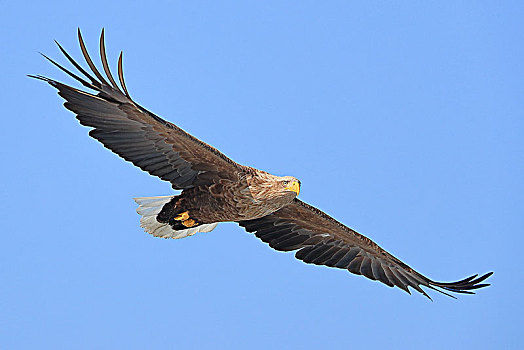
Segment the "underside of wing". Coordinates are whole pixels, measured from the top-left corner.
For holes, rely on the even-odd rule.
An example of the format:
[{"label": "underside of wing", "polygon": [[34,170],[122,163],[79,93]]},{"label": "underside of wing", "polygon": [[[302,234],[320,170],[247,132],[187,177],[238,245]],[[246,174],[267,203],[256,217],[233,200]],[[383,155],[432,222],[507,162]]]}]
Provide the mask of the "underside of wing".
[{"label": "underside of wing", "polygon": [[321,211],[295,198],[293,203],[272,214],[258,219],[239,222],[248,232],[252,232],[263,241],[267,243],[273,248],[280,251],[296,251],[295,257],[305,262],[320,265],[345,269],[352,273],[365,276],[370,279],[379,281],[391,287],[397,286],[410,294],[409,286],[431,299],[421,286],[435,290],[452,297],[448,292],[469,294],[473,294],[473,290],[490,285],[480,283],[490,276],[491,272],[479,277],[475,275],[456,282],[446,283],[434,281],[417,272],[407,265],[384,250],[368,238],[345,226]]},{"label": "underside of wing", "polygon": [[129,95],[123,76],[122,57],[121,52],[118,61],[118,76],[121,87],[117,84],[110,71],[105,52],[104,30],[100,37],[100,56],[105,76],[97,69],[89,55],[79,29],[78,36],[81,50],[91,73],[83,68],[57,43],[61,51],[82,76],[74,73],[44,55],[52,63],[95,93],[90,93],[42,76],[30,76],[45,81],[57,89],[59,94],[66,100],[64,106],[75,113],[81,124],[93,128],[88,134],[101,142],[105,147],[149,173],[171,183],[174,189],[185,189],[200,184],[209,184],[220,178],[237,179],[242,167],[228,158],[217,150],[192,136],[173,124],[168,122],[148,111],[134,102]]}]

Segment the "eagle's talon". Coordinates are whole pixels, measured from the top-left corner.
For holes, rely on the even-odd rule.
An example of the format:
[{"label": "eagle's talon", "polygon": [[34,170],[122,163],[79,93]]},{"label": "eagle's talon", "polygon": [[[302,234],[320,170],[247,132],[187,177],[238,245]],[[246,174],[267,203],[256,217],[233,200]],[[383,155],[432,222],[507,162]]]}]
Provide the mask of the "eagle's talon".
[{"label": "eagle's talon", "polygon": [[190,219],[182,221],[182,224],[186,227],[192,227],[196,225],[197,223],[196,221],[192,219]]},{"label": "eagle's talon", "polygon": [[174,220],[179,221],[185,221],[189,219],[190,217],[188,211],[186,211],[178,215],[174,218]]}]

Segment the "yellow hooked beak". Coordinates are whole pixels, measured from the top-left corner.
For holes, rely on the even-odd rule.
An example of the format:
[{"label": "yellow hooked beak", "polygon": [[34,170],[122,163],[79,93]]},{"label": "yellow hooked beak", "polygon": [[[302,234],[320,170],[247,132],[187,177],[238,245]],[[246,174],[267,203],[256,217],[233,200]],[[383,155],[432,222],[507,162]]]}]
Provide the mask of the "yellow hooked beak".
[{"label": "yellow hooked beak", "polygon": [[299,185],[298,181],[293,181],[289,186],[285,188],[285,189],[296,193],[298,197],[300,190],[300,183]]}]

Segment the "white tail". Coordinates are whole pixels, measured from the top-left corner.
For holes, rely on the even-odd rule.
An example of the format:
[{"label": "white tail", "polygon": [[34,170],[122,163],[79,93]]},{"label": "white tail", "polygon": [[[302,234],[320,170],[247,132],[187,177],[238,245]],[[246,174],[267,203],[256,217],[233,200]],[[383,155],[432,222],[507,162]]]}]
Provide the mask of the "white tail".
[{"label": "white tail", "polygon": [[156,220],[156,217],[160,212],[164,205],[170,201],[175,196],[144,197],[138,198],[134,198],[135,202],[139,205],[136,212],[142,216],[140,222],[145,231],[157,237],[178,239],[193,235],[198,232],[210,232],[216,227],[218,223],[206,224],[182,230],[174,230],[168,223],[161,223]]}]

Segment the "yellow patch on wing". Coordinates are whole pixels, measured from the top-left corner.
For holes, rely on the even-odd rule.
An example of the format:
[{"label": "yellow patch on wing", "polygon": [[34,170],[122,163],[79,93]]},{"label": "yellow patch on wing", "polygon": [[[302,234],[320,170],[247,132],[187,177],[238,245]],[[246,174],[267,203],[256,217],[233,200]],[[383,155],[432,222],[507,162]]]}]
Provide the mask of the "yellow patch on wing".
[{"label": "yellow patch on wing", "polygon": [[190,212],[186,211],[178,215],[174,218],[174,220],[179,221],[185,221],[189,219],[190,218],[189,213]]}]

